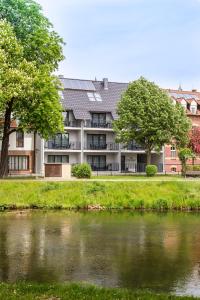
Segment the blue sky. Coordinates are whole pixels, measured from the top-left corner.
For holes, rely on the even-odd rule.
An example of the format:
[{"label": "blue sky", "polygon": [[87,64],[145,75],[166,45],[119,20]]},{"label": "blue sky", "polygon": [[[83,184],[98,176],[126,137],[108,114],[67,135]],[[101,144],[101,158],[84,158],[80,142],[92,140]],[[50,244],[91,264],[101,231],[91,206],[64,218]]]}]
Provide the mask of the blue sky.
[{"label": "blue sky", "polygon": [[142,75],[148,79],[154,81],[162,87],[169,88],[177,88],[180,82],[184,89],[189,89],[196,88],[200,90],[200,0],[70,0],[36,0],[42,5],[45,14],[53,24],[56,30],[64,39],[66,43],[64,50],[66,58],[64,62],[60,64],[59,73],[68,77],[92,79],[96,77],[99,81],[104,77],[108,77],[112,81],[118,81],[127,82],[135,79]]}]

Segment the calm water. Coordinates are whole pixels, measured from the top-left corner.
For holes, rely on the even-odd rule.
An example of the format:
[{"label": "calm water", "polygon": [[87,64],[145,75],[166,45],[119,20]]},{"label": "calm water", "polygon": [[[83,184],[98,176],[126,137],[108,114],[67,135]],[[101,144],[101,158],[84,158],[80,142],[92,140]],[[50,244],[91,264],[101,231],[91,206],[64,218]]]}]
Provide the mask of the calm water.
[{"label": "calm water", "polygon": [[18,280],[28,280],[42,282],[52,282],[83,281],[103,286],[137,288],[147,288],[158,291],[165,291],[180,294],[187,294],[200,295],[200,215],[189,213],[154,214],[150,213],[96,213],[40,212],[26,213],[13,212],[0,214],[0,281],[14,282]]}]

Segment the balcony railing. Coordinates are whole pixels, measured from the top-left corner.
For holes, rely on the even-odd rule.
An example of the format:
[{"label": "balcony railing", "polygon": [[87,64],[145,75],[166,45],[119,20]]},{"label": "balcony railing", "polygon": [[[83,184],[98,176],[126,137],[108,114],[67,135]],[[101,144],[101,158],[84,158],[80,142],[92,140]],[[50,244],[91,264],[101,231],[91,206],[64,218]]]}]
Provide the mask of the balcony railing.
[{"label": "balcony railing", "polygon": [[98,122],[87,120],[89,121],[86,121],[85,127],[90,128],[112,128],[112,123],[110,122]]},{"label": "balcony railing", "polygon": [[[147,164],[145,163],[125,163],[125,165],[122,164],[121,169],[122,172],[127,173],[145,173]],[[159,174],[160,173],[164,172],[163,171],[163,164],[161,163],[157,163],[159,164],[154,164],[157,166]]]},{"label": "balcony railing", "polygon": [[77,120],[72,121],[66,120],[64,122],[64,126],[67,127],[81,127],[81,121]]},{"label": "balcony railing", "polygon": [[[125,164],[125,166],[121,166],[121,172],[124,173],[145,173],[146,165],[147,164],[141,163],[128,163],[130,164]],[[111,171],[109,172],[119,171],[119,164],[117,163],[112,163],[108,164],[91,164],[92,171],[100,172],[103,171]],[[163,165],[164,164],[161,163],[157,164],[159,174],[163,172]]]},{"label": "balcony railing", "polygon": [[117,163],[110,163],[108,164],[100,164],[94,165],[96,164],[91,164],[91,167],[92,171],[108,171],[112,172],[113,171],[117,171],[115,172],[119,171],[119,164]]},{"label": "balcony railing", "polygon": [[85,150],[106,150],[115,151],[119,150],[119,144],[113,143],[106,143],[104,144],[89,144],[85,145]]},{"label": "balcony railing", "polygon": [[121,150],[124,151],[122,150],[134,151],[139,150],[143,150],[145,149],[141,146],[135,143],[131,143],[127,145],[121,145]]},{"label": "balcony railing", "polygon": [[45,144],[45,148],[48,149],[66,150],[80,150],[81,148],[81,144],[80,142],[76,142],[60,143],[56,143],[51,141],[47,141]]}]

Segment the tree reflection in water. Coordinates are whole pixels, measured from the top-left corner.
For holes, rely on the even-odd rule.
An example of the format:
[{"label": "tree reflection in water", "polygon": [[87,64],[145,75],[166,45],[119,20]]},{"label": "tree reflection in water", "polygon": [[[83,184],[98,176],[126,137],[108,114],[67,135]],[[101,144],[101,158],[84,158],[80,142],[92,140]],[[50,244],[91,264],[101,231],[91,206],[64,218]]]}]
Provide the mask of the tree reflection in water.
[{"label": "tree reflection in water", "polygon": [[[1,213],[0,218],[0,280],[12,282],[19,280],[25,280],[43,282],[85,281],[105,286],[116,286],[134,288],[147,288],[159,291],[172,291],[181,286],[183,287],[190,282],[190,277],[193,276],[200,260],[200,219],[198,214],[176,213],[163,214],[130,212],[119,213],[99,212],[94,213],[66,212],[35,212],[19,213]],[[195,294],[200,294],[200,290],[195,290]]]}]

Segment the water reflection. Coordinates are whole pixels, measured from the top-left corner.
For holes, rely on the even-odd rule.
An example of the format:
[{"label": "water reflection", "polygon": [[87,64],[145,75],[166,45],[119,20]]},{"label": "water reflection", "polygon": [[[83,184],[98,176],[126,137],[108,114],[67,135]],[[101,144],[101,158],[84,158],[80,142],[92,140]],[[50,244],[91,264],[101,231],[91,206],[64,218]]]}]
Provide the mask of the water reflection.
[{"label": "water reflection", "polygon": [[116,213],[100,212],[96,213],[56,212],[47,212],[19,213],[14,212],[0,214],[0,280],[11,282],[19,280],[27,280],[45,282],[85,281],[105,286],[116,286],[132,288],[149,288],[158,291],[174,291],[179,294],[189,294],[200,295],[200,287],[199,283],[200,277],[200,218],[198,214],[175,213],[166,214],[140,213]]}]

